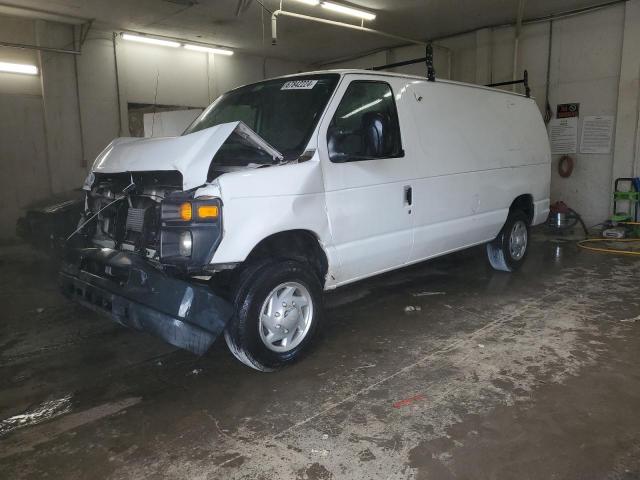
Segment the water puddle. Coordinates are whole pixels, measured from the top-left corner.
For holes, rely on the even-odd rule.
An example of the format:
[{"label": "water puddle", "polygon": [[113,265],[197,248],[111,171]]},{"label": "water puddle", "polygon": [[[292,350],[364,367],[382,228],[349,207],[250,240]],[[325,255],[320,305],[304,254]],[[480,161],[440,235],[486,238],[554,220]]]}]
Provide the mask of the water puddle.
[{"label": "water puddle", "polygon": [[71,412],[71,401],[72,395],[69,394],[61,398],[47,401],[42,403],[33,409],[24,413],[5,419],[0,422],[0,437],[8,433],[20,428],[36,425],[43,422],[67,413]]}]

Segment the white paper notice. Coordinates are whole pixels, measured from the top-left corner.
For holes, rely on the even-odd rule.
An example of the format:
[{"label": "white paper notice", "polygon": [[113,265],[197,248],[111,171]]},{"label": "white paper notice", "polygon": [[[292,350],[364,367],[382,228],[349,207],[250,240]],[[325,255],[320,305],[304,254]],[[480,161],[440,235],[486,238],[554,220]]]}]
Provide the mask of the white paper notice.
[{"label": "white paper notice", "polygon": [[613,127],[614,121],[614,116],[586,116],[583,122],[580,149],[581,153],[594,154],[609,154],[611,149]]},{"label": "white paper notice", "polygon": [[552,154],[560,154],[577,153],[577,117],[571,117],[569,118],[552,119],[549,124],[549,134]]}]

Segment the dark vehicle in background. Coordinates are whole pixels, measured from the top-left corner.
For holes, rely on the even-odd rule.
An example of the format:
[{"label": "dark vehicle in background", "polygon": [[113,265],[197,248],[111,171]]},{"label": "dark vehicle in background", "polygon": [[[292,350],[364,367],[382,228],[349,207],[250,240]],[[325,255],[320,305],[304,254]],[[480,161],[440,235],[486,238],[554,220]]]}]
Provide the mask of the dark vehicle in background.
[{"label": "dark vehicle in background", "polygon": [[61,252],[64,247],[67,238],[76,228],[84,210],[84,192],[80,189],[60,193],[38,201],[27,207],[25,215],[17,220],[16,231],[18,236],[35,247],[51,251]]}]

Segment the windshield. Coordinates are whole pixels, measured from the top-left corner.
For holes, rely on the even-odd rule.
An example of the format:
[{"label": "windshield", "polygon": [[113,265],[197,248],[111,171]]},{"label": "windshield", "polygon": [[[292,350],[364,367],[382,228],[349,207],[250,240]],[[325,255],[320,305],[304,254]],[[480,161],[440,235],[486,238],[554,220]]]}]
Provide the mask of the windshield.
[{"label": "windshield", "polygon": [[302,154],[331,95],[339,79],[338,74],[326,74],[291,77],[266,81],[239,88],[223,95],[204,111],[182,135],[187,135],[216,125],[234,121],[242,121],[284,156],[285,161],[296,159]]}]

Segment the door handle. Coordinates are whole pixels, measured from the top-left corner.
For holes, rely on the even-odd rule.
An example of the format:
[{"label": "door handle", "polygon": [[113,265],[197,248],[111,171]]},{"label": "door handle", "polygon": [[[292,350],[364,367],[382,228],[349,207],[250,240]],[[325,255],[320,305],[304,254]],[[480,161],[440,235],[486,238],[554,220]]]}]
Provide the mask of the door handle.
[{"label": "door handle", "polygon": [[408,185],[404,187],[404,199],[405,205],[410,206],[412,205],[412,187]]}]

